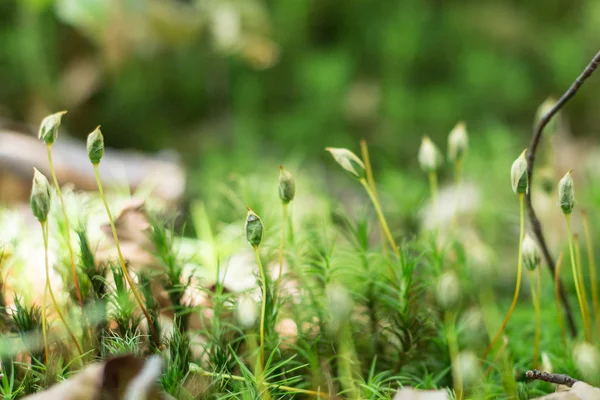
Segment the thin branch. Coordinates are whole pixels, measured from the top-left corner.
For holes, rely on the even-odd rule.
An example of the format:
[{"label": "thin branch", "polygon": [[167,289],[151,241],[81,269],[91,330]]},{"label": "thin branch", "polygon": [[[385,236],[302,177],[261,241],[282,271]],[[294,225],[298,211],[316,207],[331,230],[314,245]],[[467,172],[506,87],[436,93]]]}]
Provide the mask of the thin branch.
[{"label": "thin branch", "polygon": [[540,380],[551,383],[569,386],[572,387],[578,380],[571,377],[565,374],[555,374],[537,370],[534,369],[526,372],[526,377],[531,380]]},{"label": "thin branch", "polygon": [[[528,150],[527,161],[528,161],[527,174],[529,179],[530,187],[532,181],[536,151],[544,129],[553,117],[577,92],[583,84],[585,80],[591,76],[595,70],[600,64],[600,52],[598,52],[583,72],[574,82],[547,114],[543,116],[535,128]],[[536,237],[547,265],[554,277],[555,273],[555,265],[554,260],[548,248],[542,229],[541,224],[535,212],[532,204],[531,195],[531,189],[526,196],[526,204],[532,231]],[[576,336],[577,331],[570,306],[566,297],[566,293],[562,282],[558,280],[560,297],[566,314],[568,323],[572,336]]]}]

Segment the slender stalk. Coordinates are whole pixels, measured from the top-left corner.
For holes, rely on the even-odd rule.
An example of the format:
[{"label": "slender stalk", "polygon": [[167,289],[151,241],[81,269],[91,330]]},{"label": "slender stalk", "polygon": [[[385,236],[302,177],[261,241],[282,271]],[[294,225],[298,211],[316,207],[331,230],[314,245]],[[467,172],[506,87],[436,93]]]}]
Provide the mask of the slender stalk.
[{"label": "slender stalk", "polygon": [[491,373],[494,368],[494,366],[498,364],[498,362],[503,355],[508,345],[508,338],[505,336],[503,336],[503,340],[502,345],[501,345],[489,366],[485,371],[484,373],[484,377],[486,377]]},{"label": "slender stalk", "polygon": [[561,267],[564,256],[564,252],[561,252],[557,260],[555,268],[554,285],[555,283],[555,300],[557,312],[557,317],[561,331],[561,340],[563,347],[564,353],[567,354],[566,330],[563,319],[563,316],[561,308],[560,287],[558,284],[559,280]]},{"label": "slender stalk", "polygon": [[51,148],[52,144],[47,143],[47,152],[49,165],[54,185],[57,191],[60,202],[65,224],[66,236],[68,246],[71,265],[71,271],[76,292],[80,307],[83,309],[84,306],[75,264],[74,254],[71,242],[71,238],[70,225],[65,204],[53,165]]},{"label": "slender stalk", "polygon": [[462,159],[457,159],[454,165],[454,179],[456,184],[459,185],[462,181]]},{"label": "slender stalk", "polygon": [[579,236],[576,232],[573,236],[575,251],[575,256],[577,267],[577,277],[579,281],[580,285],[583,302],[585,317],[588,322],[588,330],[587,335],[591,343],[593,340],[593,327],[591,323],[591,319],[589,309],[587,291],[584,278],[583,273],[581,258],[581,249],[579,240]]},{"label": "slender stalk", "polygon": [[460,199],[460,191],[462,183],[462,159],[457,159],[454,165],[454,211],[452,219],[452,229],[456,226],[458,216]]},{"label": "slender stalk", "polygon": [[437,207],[438,187],[438,183],[437,172],[435,171],[429,171],[428,176],[431,195],[432,202],[432,206],[435,213],[436,205]]},{"label": "slender stalk", "polygon": [[542,280],[541,269],[539,266],[536,270],[536,290],[538,306],[539,314],[539,319],[538,323],[539,333],[540,338],[539,339],[541,342],[541,307],[542,299],[541,301],[542,291],[541,292]]},{"label": "slender stalk", "polygon": [[364,187],[372,202],[376,211],[381,227],[382,227],[386,237],[394,252],[400,258],[400,253],[399,248],[396,243],[387,224],[387,222],[384,216],[379,202],[375,194],[365,179],[361,177],[360,182]]},{"label": "slender stalk", "polygon": [[42,333],[44,345],[45,355],[45,364],[48,365],[49,361],[49,347],[47,335],[47,318],[46,314],[47,304],[47,294],[48,282],[47,284],[48,277],[46,283],[44,287],[44,291],[42,307]]},{"label": "slender stalk", "polygon": [[253,246],[260,274],[262,287],[262,293],[261,314],[259,332],[260,330],[260,356],[261,374],[264,369],[265,355],[265,339],[264,341],[265,333],[266,301],[267,291],[266,276],[262,262],[260,258],[259,250],[259,246]]},{"label": "slender stalk", "polygon": [[53,306],[57,313],[61,321],[64,325],[70,337],[78,351],[80,355],[83,355],[83,352],[74,334],[70,328],[64,316],[61,311],[52,289],[49,276],[49,270],[48,247],[48,225],[46,221],[41,222],[41,226],[42,230],[44,243],[45,261],[46,285],[48,292],[50,295]]},{"label": "slender stalk", "polygon": [[586,211],[582,211],[582,220],[586,241],[588,260],[588,264],[591,286],[594,320],[596,329],[596,333],[598,336],[598,343],[600,343],[600,324],[599,311],[600,313],[598,298],[597,275],[593,245],[588,215]]},{"label": "slender stalk", "polygon": [[[379,196],[376,187],[369,154],[368,147],[367,143],[365,139],[361,139],[360,143],[361,153],[361,157],[365,166],[365,172],[367,181],[374,195],[379,203]],[[384,239],[382,243],[382,247],[385,258],[389,261],[387,243]],[[384,238],[385,233],[383,228],[380,223],[379,229],[381,238]]]},{"label": "slender stalk", "polygon": [[529,271],[530,277],[530,285],[532,300],[535,312],[535,337],[534,341],[533,362],[533,367],[538,369],[539,363],[539,353],[541,330],[541,319],[540,302],[540,298],[538,292],[536,288],[536,277],[534,271]]},{"label": "slender stalk", "polygon": [[445,311],[445,321],[446,337],[448,345],[452,369],[453,382],[453,386],[456,396],[456,400],[462,400],[463,396],[463,382],[460,367],[456,363],[459,350],[456,331],[455,320],[456,313],[453,311]]},{"label": "slender stalk", "polygon": [[518,259],[517,278],[515,290],[511,306],[500,328],[490,343],[482,358],[485,359],[503,333],[507,325],[516,306],[518,299],[520,290],[522,275],[522,244],[524,237],[524,194],[519,192],[520,214],[520,229],[519,242]]},{"label": "slender stalk", "polygon": [[[276,281],[274,287],[274,293],[275,299],[278,295],[278,292],[280,283],[282,279],[283,271],[283,266],[285,255],[285,235],[286,227],[288,216],[287,217],[288,207],[288,203],[282,203],[282,220],[281,235],[279,253],[279,273]],[[276,300],[273,301],[276,302]]]},{"label": "slender stalk", "polygon": [[346,399],[353,400],[362,400],[359,388],[357,387],[355,377],[360,367],[358,361],[350,324],[344,321],[337,334],[336,342],[337,344],[337,355],[336,363],[338,374],[338,379],[342,390]]},{"label": "slender stalk", "polygon": [[146,309],[134,283],[132,281],[122,254],[114,221],[104,193],[101,182],[97,163],[94,163],[94,172],[98,189],[106,211],[108,217],[116,247],[119,261],[125,278],[132,292],[137,303],[145,317],[154,340],[157,347],[160,347],[160,339],[151,321],[151,317]]},{"label": "slender stalk", "polygon": [[588,333],[587,320],[578,276],[574,250],[573,239],[571,231],[570,214],[565,214],[565,219],[567,227],[567,232],[568,236],[571,261],[573,277],[575,285],[578,300],[583,322],[584,328],[584,336],[586,341],[589,341]]}]

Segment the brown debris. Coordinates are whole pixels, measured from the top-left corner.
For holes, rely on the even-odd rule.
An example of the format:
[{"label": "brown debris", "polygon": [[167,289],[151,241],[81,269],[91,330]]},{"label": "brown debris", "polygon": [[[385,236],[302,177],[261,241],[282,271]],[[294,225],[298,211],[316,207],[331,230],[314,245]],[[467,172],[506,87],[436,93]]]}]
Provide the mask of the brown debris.
[{"label": "brown debris", "polygon": [[160,392],[156,381],[160,375],[162,368],[162,361],[157,357],[153,357],[147,360],[143,360],[132,355],[126,355],[117,357],[104,362],[91,364],[71,378],[53,386],[47,390],[24,398],[30,400],[49,400],[53,399],[72,400],[94,400],[101,399],[128,400],[133,398],[138,399],[153,400],[168,399]]}]

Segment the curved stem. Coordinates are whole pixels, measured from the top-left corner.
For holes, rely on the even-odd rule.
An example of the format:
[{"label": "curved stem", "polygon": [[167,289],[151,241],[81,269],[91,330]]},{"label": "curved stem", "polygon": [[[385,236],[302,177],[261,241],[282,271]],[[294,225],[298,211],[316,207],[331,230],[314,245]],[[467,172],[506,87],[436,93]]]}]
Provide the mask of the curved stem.
[{"label": "curved stem", "polygon": [[583,211],[582,214],[582,220],[586,242],[588,258],[588,267],[590,272],[591,287],[593,307],[593,312],[597,336],[598,334],[598,343],[600,343],[600,323],[599,312],[600,312],[598,300],[597,275],[593,245],[587,212]]},{"label": "curved stem", "polygon": [[42,333],[44,345],[45,357],[45,362],[47,366],[49,362],[49,347],[47,335],[47,318],[46,314],[47,304],[47,298],[48,278],[46,278],[46,283],[44,287],[43,301],[42,306]]},{"label": "curved stem", "polygon": [[530,285],[532,300],[535,312],[535,337],[534,341],[533,362],[533,367],[534,369],[538,368],[539,362],[539,352],[541,329],[540,300],[538,292],[536,288],[536,279],[534,271],[529,270],[530,280]]},{"label": "curved stem", "polygon": [[74,254],[71,242],[71,238],[70,225],[65,204],[52,161],[51,144],[47,144],[47,150],[49,166],[55,188],[56,188],[60,202],[65,224],[66,238],[68,246],[71,265],[71,271],[76,292],[80,307],[83,309],[83,301],[75,264]]},{"label": "curved stem", "polygon": [[588,302],[587,291],[583,274],[581,259],[581,249],[579,240],[579,236],[576,232],[573,236],[575,251],[575,257],[577,268],[577,275],[580,285],[581,293],[583,302],[585,317],[588,323],[587,326],[587,331],[586,333],[588,338],[592,343],[593,339],[593,328],[591,324],[591,318],[589,312],[589,307]]},{"label": "curved stem", "polygon": [[571,231],[570,214],[565,214],[565,218],[567,227],[567,232],[568,236],[571,261],[573,277],[575,285],[578,300],[583,322],[584,328],[584,336],[586,341],[589,341],[588,335],[587,318],[586,320],[585,310],[578,277],[573,240]]},{"label": "curved stem", "polygon": [[154,327],[150,316],[144,305],[135,285],[132,281],[122,254],[114,221],[104,193],[99,174],[98,165],[97,163],[93,164],[96,181],[98,189],[106,211],[108,217],[116,247],[119,261],[125,278],[132,292],[137,303],[144,315],[146,319],[154,340],[157,347],[160,347],[160,339]]},{"label": "curved stem", "polygon": [[454,211],[452,219],[452,228],[455,228],[457,222],[459,210],[460,200],[460,191],[462,183],[462,159],[458,159],[455,163],[454,168]]},{"label": "curved stem", "polygon": [[279,286],[282,279],[283,271],[283,265],[285,257],[284,251],[285,249],[285,233],[288,216],[287,218],[288,203],[282,203],[282,221],[281,234],[279,254],[279,271],[277,279],[274,286],[274,296],[275,298],[274,303],[276,303],[276,299],[278,295]]},{"label": "curved stem", "polygon": [[564,354],[567,354],[566,329],[564,324],[562,312],[561,308],[560,287],[558,283],[559,281],[560,273],[564,254],[565,253],[561,252],[557,260],[555,268],[554,284],[555,286],[555,300],[558,320],[561,331],[561,341],[563,346]]},{"label": "curved stem", "polygon": [[429,183],[431,195],[432,207],[434,211],[435,212],[437,204],[438,190],[438,185],[437,172],[435,171],[430,171],[428,174]]},{"label": "curved stem", "polygon": [[41,222],[41,226],[42,230],[44,243],[45,261],[46,285],[47,290],[50,295],[53,306],[59,317],[61,321],[65,327],[80,355],[83,355],[83,352],[74,334],[70,328],[64,316],[61,311],[52,289],[49,276],[48,242],[48,225],[46,221]]},{"label": "curved stem", "polygon": [[265,342],[264,338],[265,334],[266,300],[267,292],[266,276],[262,262],[260,258],[259,250],[259,246],[253,246],[260,274],[262,286],[262,293],[261,314],[259,332],[260,330],[260,356],[261,374],[264,369],[265,355]]},{"label": "curved stem", "polygon": [[520,290],[522,275],[522,244],[524,237],[524,193],[519,193],[520,213],[520,233],[519,238],[518,259],[517,278],[515,290],[512,302],[508,312],[500,328],[490,343],[482,357],[484,360],[494,346],[497,341],[502,335],[507,325],[516,306],[518,299]]},{"label": "curved stem", "polygon": [[368,183],[364,178],[360,178],[360,183],[362,184],[370,198],[373,204],[381,226],[382,227],[386,237],[394,252],[400,258],[400,253],[399,248],[396,243],[387,224],[387,222],[384,216],[380,205],[376,195],[374,193]]},{"label": "curved stem", "polygon": [[[367,143],[365,139],[361,139],[360,143],[361,153],[361,157],[365,166],[365,171],[366,179],[374,195],[379,203],[379,197],[375,183],[369,154],[368,147]],[[389,261],[388,248],[385,240],[382,243],[382,247],[385,258]],[[380,231],[380,236],[383,238],[385,235],[383,228],[380,223],[379,229]]]},{"label": "curved stem", "polygon": [[447,311],[445,314],[445,321],[446,337],[448,345],[450,357],[453,380],[453,385],[456,396],[456,400],[462,400],[463,396],[463,383],[460,366],[456,364],[459,351],[456,332],[455,319],[456,312],[452,311]]},{"label": "curved stem", "polygon": [[494,368],[495,365],[497,365],[501,357],[503,356],[506,349],[508,345],[508,338],[505,336],[503,336],[503,341],[492,361],[489,365],[489,367],[485,370],[484,375],[484,377],[486,377],[491,373]]}]

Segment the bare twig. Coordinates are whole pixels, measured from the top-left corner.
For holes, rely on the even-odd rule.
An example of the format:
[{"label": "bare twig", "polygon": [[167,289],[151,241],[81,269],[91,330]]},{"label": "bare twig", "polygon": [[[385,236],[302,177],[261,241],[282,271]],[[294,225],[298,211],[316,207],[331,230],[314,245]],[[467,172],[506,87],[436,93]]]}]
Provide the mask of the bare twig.
[{"label": "bare twig", "polygon": [[531,380],[540,380],[551,383],[569,386],[572,387],[578,380],[571,377],[565,374],[555,374],[537,370],[534,369],[526,372],[526,377]]},{"label": "bare twig", "polygon": [[[527,173],[531,188],[536,151],[544,129],[553,117],[577,92],[583,84],[585,80],[591,76],[600,63],[600,53],[599,51],[578,78],[574,82],[547,114],[543,116],[535,128],[534,133],[529,146],[527,158],[528,164]],[[540,222],[535,212],[532,204],[531,195],[531,189],[526,196],[526,204],[532,231],[536,237],[547,265],[554,277],[555,274],[555,263],[546,243]],[[568,302],[563,284],[559,281],[559,290],[561,301],[563,305],[572,336],[576,336],[577,330],[574,321],[572,312]]]}]

